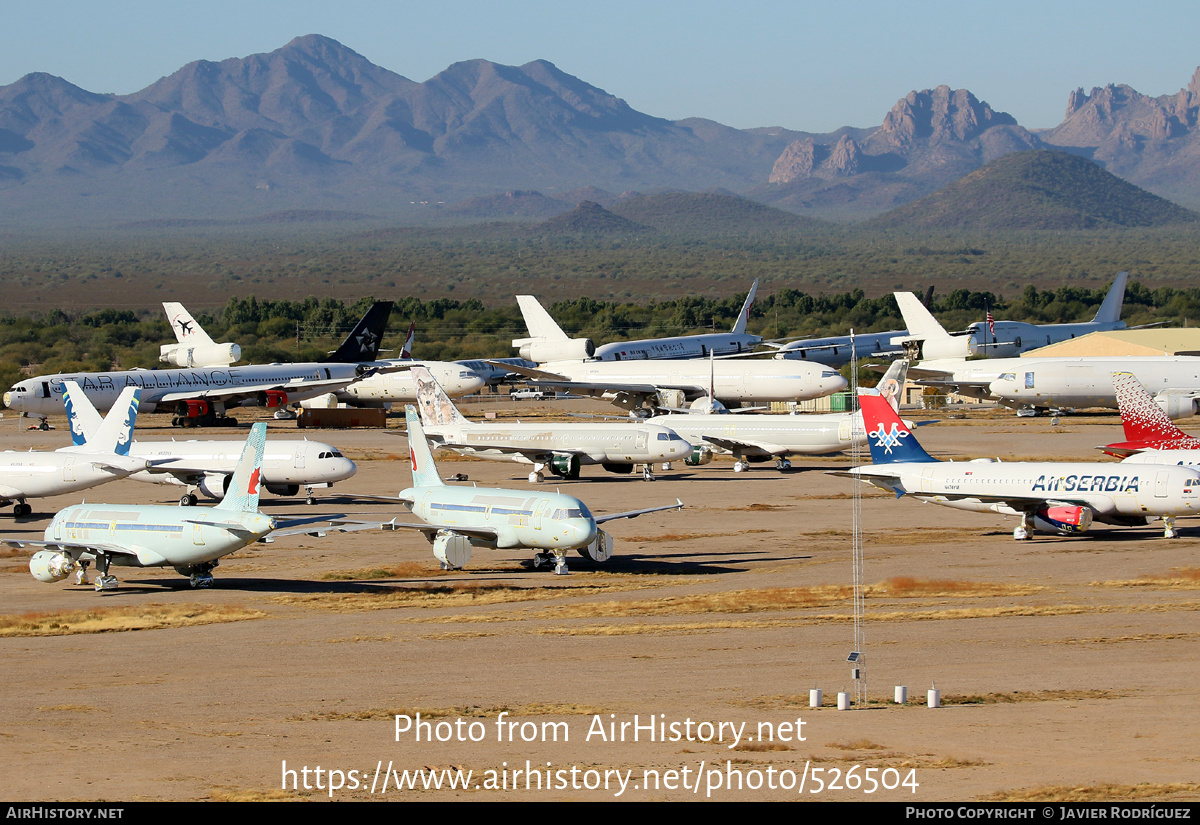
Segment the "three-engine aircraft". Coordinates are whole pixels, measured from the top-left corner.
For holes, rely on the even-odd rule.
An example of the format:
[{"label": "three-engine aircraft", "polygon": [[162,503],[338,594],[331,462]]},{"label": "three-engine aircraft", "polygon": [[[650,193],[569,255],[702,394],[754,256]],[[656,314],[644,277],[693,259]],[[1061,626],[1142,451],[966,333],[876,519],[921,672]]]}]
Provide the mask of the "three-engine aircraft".
[{"label": "three-engine aircraft", "polygon": [[447,485],[439,475],[416,409],[409,405],[406,410],[413,485],[400,493],[398,498],[374,497],[378,500],[402,503],[424,523],[339,521],[337,525],[345,529],[413,529],[421,531],[432,544],[434,554],[446,569],[460,569],[469,561],[473,547],[535,549],[535,567],[554,561],[556,574],[568,573],[565,555],[571,549],[596,562],[606,562],[612,555],[613,539],[597,526],[611,520],[631,518],[658,511],[682,509],[682,502],[602,516],[593,516],[584,503],[571,495],[547,492]]},{"label": "three-engine aircraft", "polygon": [[224,498],[215,507],[197,510],[169,505],[143,505],[81,504],[59,510],[45,530],[44,540],[4,539],[5,544],[19,548],[30,546],[43,548],[30,558],[31,575],[43,582],[61,581],[75,571],[77,584],[86,584],[86,568],[93,560],[97,564],[96,591],[116,589],[118,581],[110,572],[111,565],[137,567],[171,566],[188,578],[192,587],[206,587],[212,585],[212,572],[221,558],[274,532],[276,536],[295,534],[323,535],[326,530],[313,527],[282,529],[319,520],[305,519],[282,523],[258,511],[261,465],[267,426],[261,422],[253,425]]},{"label": "three-engine aircraft", "polygon": [[[123,391],[106,418],[98,424],[92,444],[60,448],[56,452],[6,451],[0,454],[0,503],[16,502],[13,515],[20,517],[31,515],[32,509],[26,499],[55,496],[85,489],[128,476],[149,466],[148,460],[128,455],[138,409],[138,389],[129,387]],[[83,395],[77,386],[69,382],[64,391],[64,401],[69,412],[74,401]]]},{"label": "three-engine aircraft", "polygon": [[532,295],[518,295],[517,299],[529,333],[529,337],[515,340],[511,344],[518,349],[522,357],[539,364],[576,360],[618,361],[627,360],[666,360],[704,358],[711,354],[724,355],[753,351],[762,341],[761,336],[746,334],[746,327],[759,283],[755,279],[730,333],[711,333],[608,343],[597,348],[590,339],[569,337]]},{"label": "three-engine aircraft", "polygon": [[425,434],[432,446],[479,458],[519,462],[534,465],[529,477],[531,483],[541,482],[546,469],[558,477],[579,478],[581,465],[600,465],[610,472],[628,474],[639,464],[643,465],[643,478],[653,480],[652,464],[685,459],[693,453],[692,445],[670,430],[645,421],[613,423],[473,423],[463,416],[430,373],[422,367],[414,367],[412,373],[417,385],[418,409]]},{"label": "three-engine aircraft", "polygon": [[[127,476],[135,481],[188,487],[180,500],[180,505],[189,506],[197,504],[197,492],[217,500],[224,497],[244,446],[245,441],[175,440],[148,442],[134,441],[128,449],[131,456],[148,460],[153,466]],[[263,454],[261,481],[268,491],[278,496],[297,496],[301,486],[305,487],[307,503],[314,504],[314,489],[331,487],[333,483],[353,477],[357,466],[331,445],[304,439],[270,439]],[[99,413],[80,392],[72,395],[73,403],[67,406],[73,445],[81,448],[94,440],[101,424]]]},{"label": "three-engine aircraft", "polygon": [[216,344],[180,302],[164,302],[163,307],[177,339],[177,345],[165,344],[160,346],[159,361],[179,367],[229,366],[241,359],[241,347],[235,343]]},{"label": "three-engine aircraft", "polygon": [[[776,469],[783,471],[791,468],[790,455],[828,455],[867,442],[860,412],[782,415],[749,415],[705,413],[671,414],[651,418],[650,422],[671,429],[700,450],[708,445],[733,454],[735,473],[749,471],[751,462],[763,462],[774,459]],[[905,359],[894,361],[876,388],[898,411],[908,363]],[[692,459],[693,463],[704,462],[701,456]]]},{"label": "three-engine aircraft", "polygon": [[833,473],[873,484],[896,494],[963,510],[1021,516],[1021,523],[1014,531],[1014,539],[1028,539],[1033,529],[1065,535],[1085,533],[1094,521],[1121,526],[1139,526],[1161,517],[1166,538],[1176,537],[1175,518],[1200,514],[1200,472],[1185,467],[1073,462],[1001,462],[983,458],[965,462],[944,462],[931,458],[884,398],[862,394],[860,401],[873,463]]},{"label": "three-engine aircraft", "polygon": [[75,381],[97,409],[108,410],[124,387],[140,387],[142,412],[171,411],[177,426],[233,426],[237,420],[225,415],[227,407],[238,405],[284,407],[289,403],[337,390],[387,367],[373,366],[393,302],[377,302],[372,306],[330,358],[323,362],[129,371],[46,375],[19,381],[4,396],[5,405],[22,413],[46,416],[62,409],[63,381]]}]

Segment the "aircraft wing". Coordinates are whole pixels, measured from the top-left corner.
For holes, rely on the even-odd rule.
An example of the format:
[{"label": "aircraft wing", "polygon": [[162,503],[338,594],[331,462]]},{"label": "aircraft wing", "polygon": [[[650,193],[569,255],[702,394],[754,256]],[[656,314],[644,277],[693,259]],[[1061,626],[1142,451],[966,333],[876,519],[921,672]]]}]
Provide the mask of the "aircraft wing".
[{"label": "aircraft wing", "polygon": [[260,384],[186,391],[168,393],[155,401],[159,404],[168,404],[172,402],[199,399],[219,398],[226,401],[247,399],[268,391],[280,391],[285,393],[306,390],[321,389],[332,391],[349,385],[360,379],[359,378],[327,379],[312,381],[276,382],[264,382]]},{"label": "aircraft wing", "polygon": [[76,557],[83,553],[100,553],[114,555],[137,556],[137,552],[127,547],[101,542],[80,543],[76,542],[15,539],[2,539],[3,543],[14,548],[35,547],[57,550]]},{"label": "aircraft wing", "polygon": [[1053,497],[1009,494],[990,495],[973,490],[961,493],[947,492],[928,492],[906,489],[900,476],[881,467],[867,465],[853,470],[843,470],[827,471],[827,474],[859,479],[893,491],[898,498],[905,495],[928,496],[944,501],[977,501],[981,503],[1007,506],[1015,511],[1030,513],[1045,507],[1064,506],[1085,506],[1097,513],[1107,515],[1116,511],[1115,502],[1110,498],[1092,495],[1085,498]]},{"label": "aircraft wing", "polygon": [[788,449],[780,445],[766,442],[730,438],[725,436],[702,435],[701,436],[705,441],[729,451],[739,450],[743,452],[750,451],[772,456],[788,455]]},{"label": "aircraft wing", "polygon": [[[342,517],[339,513],[331,516],[327,515],[278,522],[275,530],[259,541],[270,543],[274,538],[295,535],[307,535],[315,537],[324,537],[329,532],[352,532],[354,528],[336,523]],[[329,522],[325,527],[318,526],[322,522]]]},{"label": "aircraft wing", "polygon": [[680,510],[684,506],[678,498],[676,504],[672,505],[665,505],[633,511],[598,516],[594,519],[597,525],[618,519],[635,518],[641,515],[656,512],[668,510]]}]

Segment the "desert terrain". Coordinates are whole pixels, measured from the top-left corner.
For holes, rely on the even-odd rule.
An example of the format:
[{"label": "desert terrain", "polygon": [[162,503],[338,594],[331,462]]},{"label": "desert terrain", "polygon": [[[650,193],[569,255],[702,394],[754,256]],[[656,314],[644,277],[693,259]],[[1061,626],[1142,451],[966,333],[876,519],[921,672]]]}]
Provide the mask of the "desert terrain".
[{"label": "desert terrain", "polygon": [[[222,560],[210,590],[193,591],[173,570],[115,568],[121,588],[105,595],[65,582],[44,585],[28,575],[28,549],[0,554],[0,793],[9,800],[330,800],[400,799],[759,800],[1198,799],[1200,668],[1200,524],[1181,522],[1182,537],[1165,541],[1159,523],[1135,530],[1098,526],[1085,537],[1012,540],[1016,519],[960,512],[868,490],[863,499],[866,705],[839,712],[835,694],[851,690],[851,484],[824,471],[849,465],[844,457],[794,460],[788,473],[762,463],[736,476],[728,459],[662,473],[651,483],[586,467],[580,481],[547,480],[603,514],[683,500],[686,508],[606,525],[616,542],[614,558],[601,566],[572,554],[568,577],[532,567],[530,552],[476,550],[466,570],[442,572],[419,532],[366,532],[258,544]],[[937,456],[1104,460],[1094,446],[1119,439],[1116,416],[1018,420],[1010,414],[943,421],[917,433]],[[261,509],[279,518],[325,512],[371,518],[410,517],[401,507],[354,500],[354,493],[393,494],[410,484],[405,440],[376,431],[300,431],[337,446],[358,463],[359,472],[310,505],[264,494]],[[34,517],[0,516],[3,536],[39,538],[53,511],[79,501],[173,503],[180,489],[122,481],[71,496],[33,501]],[[441,453],[442,475],[460,472],[482,485],[531,488],[521,464],[458,460]],[[55,448],[69,441],[62,419],[51,432],[29,432],[9,417],[0,421],[2,449]],[[164,416],[142,416],[137,433],[146,440],[176,437]],[[271,434],[295,436],[295,423],[273,422]],[[938,688],[943,707],[925,708],[926,690]],[[908,705],[891,703],[896,685],[908,686]],[[807,706],[811,688],[824,690],[823,707]]]}]

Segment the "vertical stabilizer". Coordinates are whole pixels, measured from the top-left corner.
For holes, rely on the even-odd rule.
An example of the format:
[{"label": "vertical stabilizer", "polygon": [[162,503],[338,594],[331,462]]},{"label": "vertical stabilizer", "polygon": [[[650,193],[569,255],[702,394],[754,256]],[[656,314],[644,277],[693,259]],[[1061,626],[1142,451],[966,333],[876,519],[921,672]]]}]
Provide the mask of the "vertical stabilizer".
[{"label": "vertical stabilizer", "polygon": [[181,303],[175,302],[163,302],[163,308],[179,343],[191,345],[206,344],[213,344],[213,341]]},{"label": "vertical stabilizer", "polygon": [[734,325],[731,331],[734,334],[744,334],[746,330],[747,324],[751,310],[753,306],[759,281],[755,279],[748,293],[742,308]]},{"label": "vertical stabilizer", "polygon": [[1157,403],[1137,377],[1130,373],[1114,372],[1112,378],[1114,389],[1120,412],[1126,440],[1130,442],[1191,441],[1191,437],[1175,426],[1163,408]]},{"label": "vertical stabilizer", "polygon": [[412,351],[415,335],[415,320],[410,325],[405,341],[400,354],[400,360],[412,360]]},{"label": "vertical stabilizer", "polygon": [[860,395],[859,400],[873,463],[879,465],[898,463],[923,463],[936,461],[924,449],[885,398],[879,395]]},{"label": "vertical stabilizer", "polygon": [[1098,311],[1093,319],[1093,323],[1115,324],[1120,322],[1127,280],[1129,272],[1119,272]]},{"label": "vertical stabilizer", "polygon": [[909,363],[907,359],[899,359],[893,362],[876,387],[878,394],[887,400],[892,409],[898,413],[903,394]]},{"label": "vertical stabilizer", "polygon": [[261,470],[265,446],[266,432],[266,423],[258,422],[253,425],[223,498],[215,509],[230,510],[241,512],[256,512],[259,505]]},{"label": "vertical stabilizer", "polygon": [[533,295],[518,295],[516,297],[530,336],[534,338],[544,338],[548,340],[568,340],[570,339]]},{"label": "vertical stabilizer", "polygon": [[416,410],[412,405],[406,405],[406,411],[407,433],[409,442],[413,482],[414,487],[446,486],[439,475],[435,464]]},{"label": "vertical stabilizer", "polygon": [[335,363],[353,363],[376,360],[393,304],[390,300],[374,303],[335,352],[324,361]]},{"label": "vertical stabilizer", "polygon": [[103,420],[76,382],[64,381],[64,403],[71,427],[74,450],[81,452],[110,453],[128,455],[132,443],[140,397],[140,387],[125,387]]},{"label": "vertical stabilizer", "polygon": [[95,435],[104,420],[76,382],[72,381],[64,381],[63,401],[70,426],[73,445],[79,447],[85,446]]},{"label": "vertical stabilizer", "polygon": [[414,366],[411,371],[416,386],[417,404],[421,422],[424,426],[467,425],[472,424],[459,411],[432,374],[424,366]]},{"label": "vertical stabilizer", "polygon": [[895,292],[894,295],[907,328],[909,338],[919,340],[951,339],[952,337],[937,321],[917,296],[910,292]]}]

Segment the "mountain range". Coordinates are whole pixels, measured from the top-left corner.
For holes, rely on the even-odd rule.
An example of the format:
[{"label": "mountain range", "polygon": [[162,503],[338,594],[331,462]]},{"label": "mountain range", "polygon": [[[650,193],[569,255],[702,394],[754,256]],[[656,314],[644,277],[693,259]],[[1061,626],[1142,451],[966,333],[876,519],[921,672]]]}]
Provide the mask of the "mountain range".
[{"label": "mountain range", "polygon": [[1032,132],[965,90],[946,87],[908,93],[875,128],[844,128],[825,135],[776,128],[738,129],[700,118],[672,121],[635,111],[623,100],[539,60],[517,67],[476,60],[458,63],[420,84],[374,64],[344,45],[320,35],[307,35],[273,52],[229,60],[193,62],[132,95],[97,94],[45,73],[30,74],[0,90],[0,227],[246,219],[282,213],[407,222],[550,217],[585,200],[610,205],[616,192],[728,191],[799,214],[858,219],[916,200],[1002,156],[1031,149],[1059,148],[1092,160],[1128,181],[1188,207],[1200,207],[1200,68],[1185,90],[1153,99],[1122,85],[1070,92],[1065,121],[1054,129]]}]

